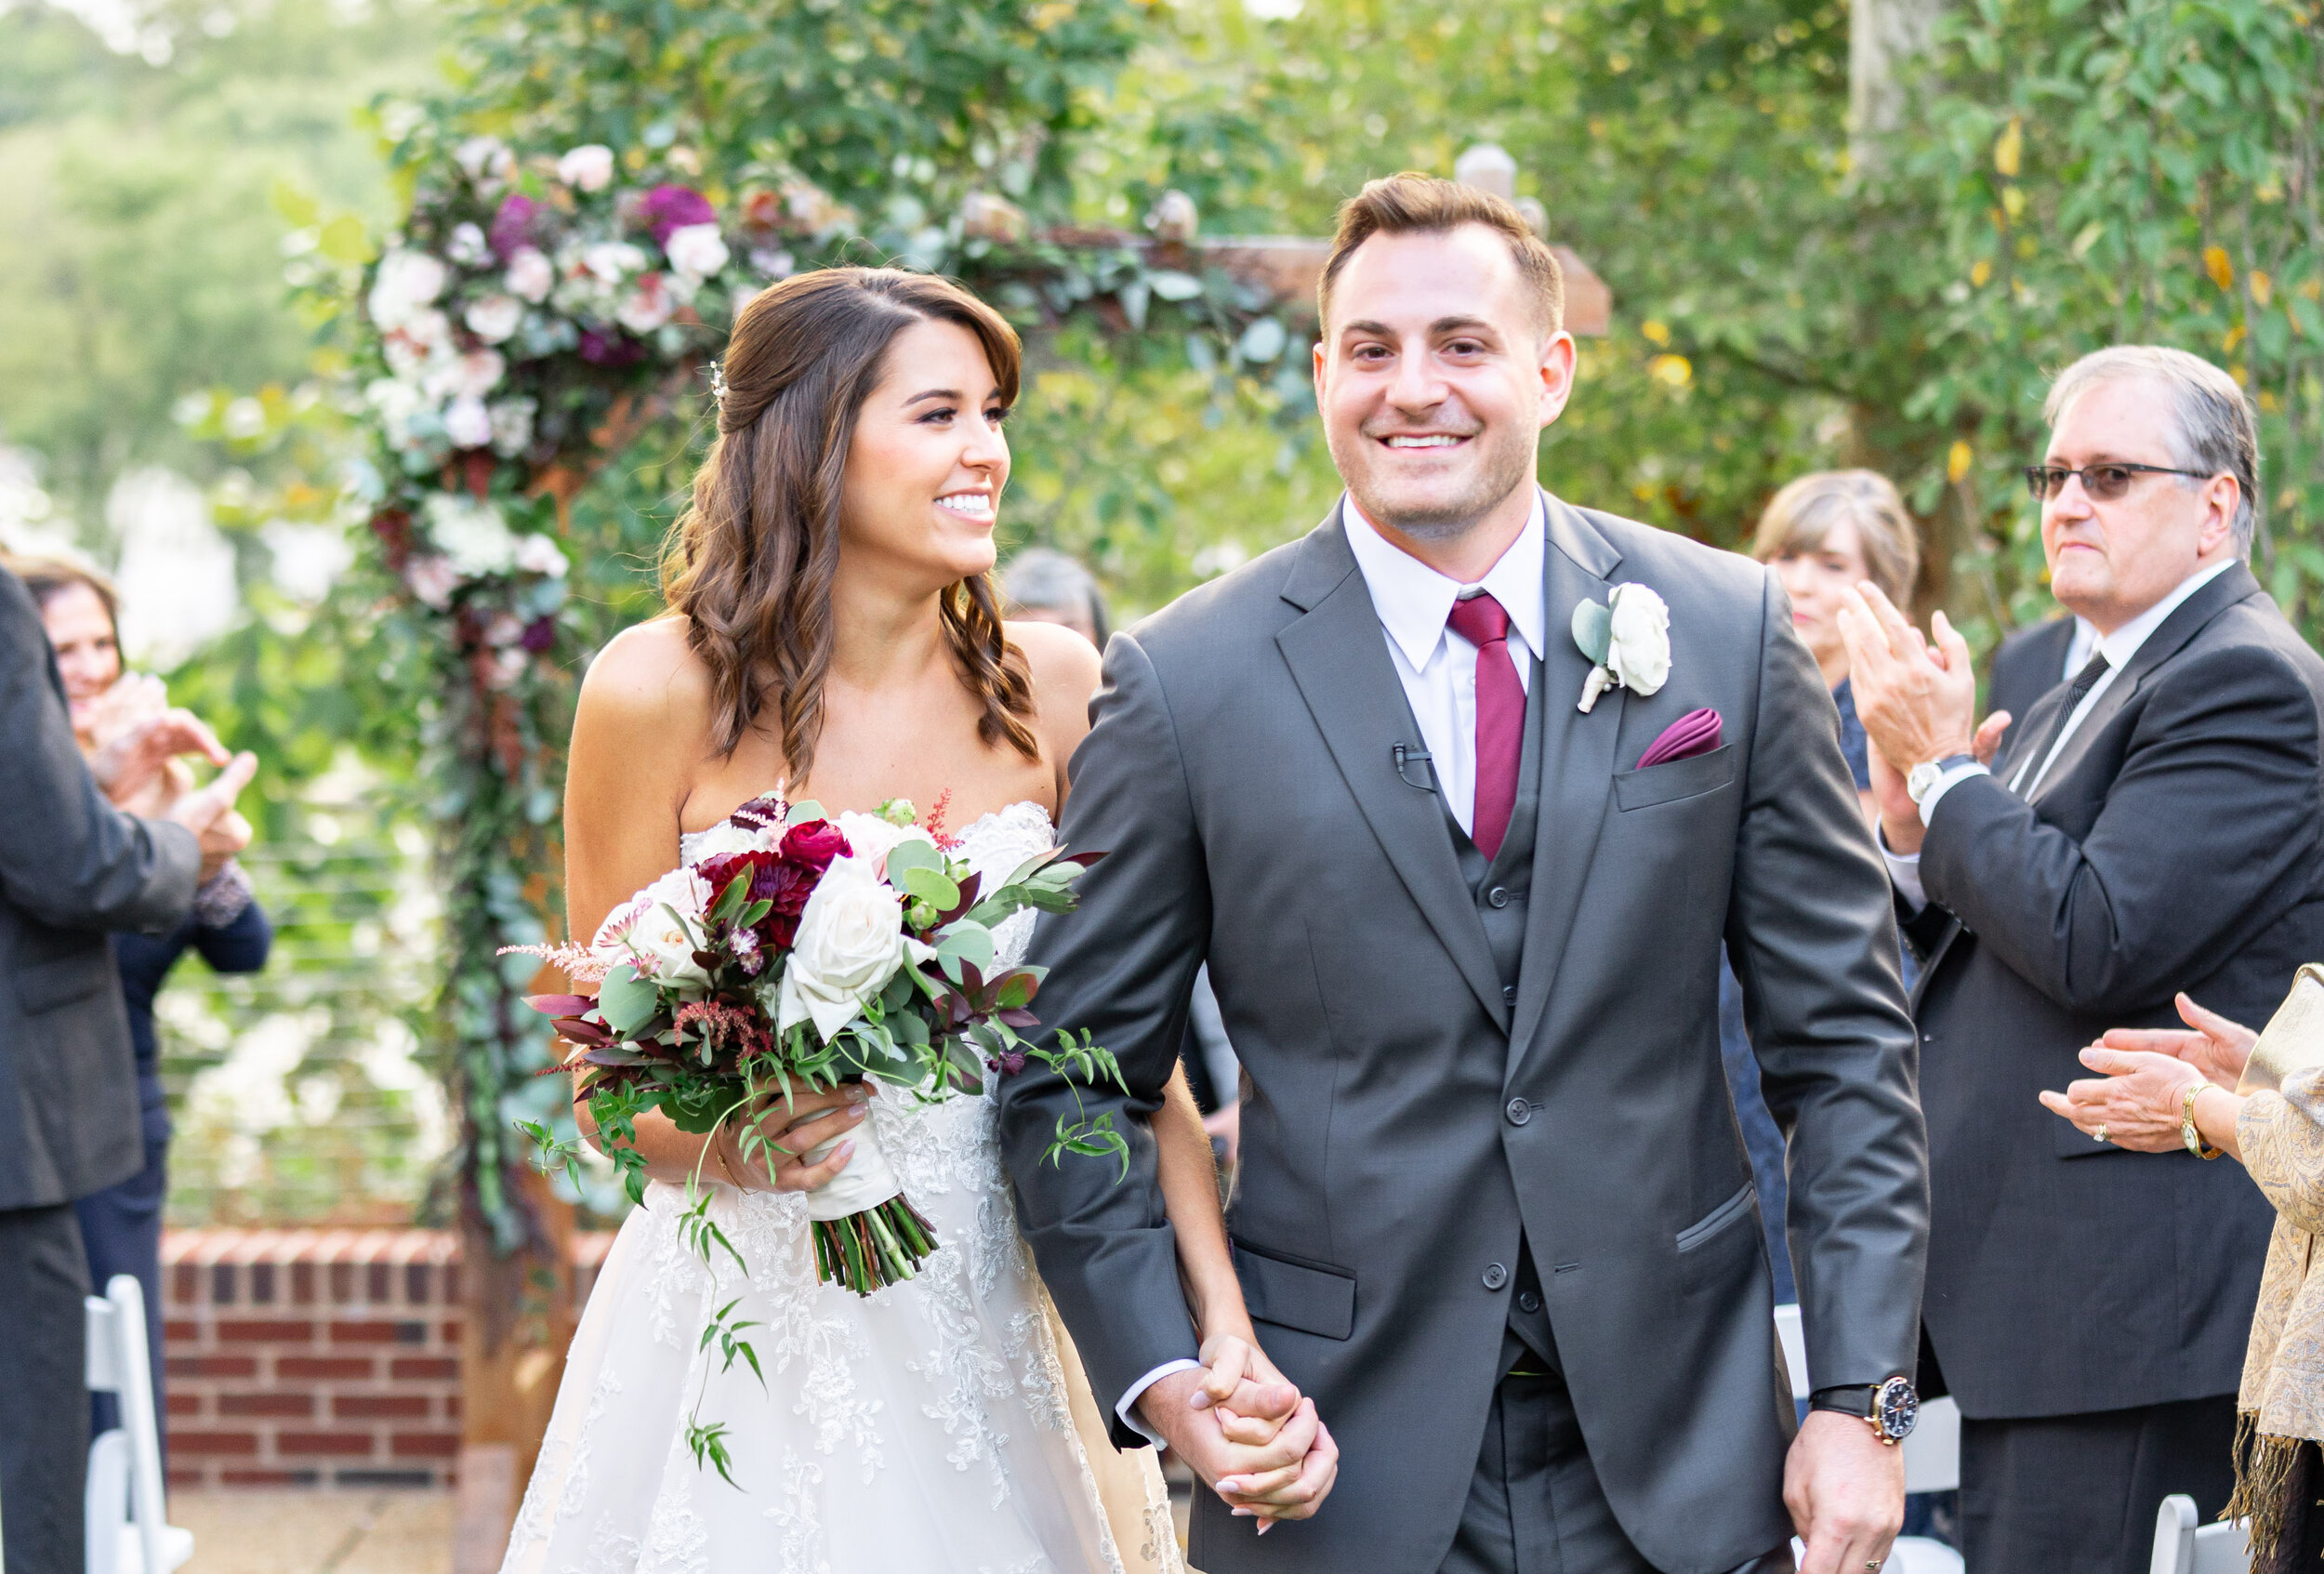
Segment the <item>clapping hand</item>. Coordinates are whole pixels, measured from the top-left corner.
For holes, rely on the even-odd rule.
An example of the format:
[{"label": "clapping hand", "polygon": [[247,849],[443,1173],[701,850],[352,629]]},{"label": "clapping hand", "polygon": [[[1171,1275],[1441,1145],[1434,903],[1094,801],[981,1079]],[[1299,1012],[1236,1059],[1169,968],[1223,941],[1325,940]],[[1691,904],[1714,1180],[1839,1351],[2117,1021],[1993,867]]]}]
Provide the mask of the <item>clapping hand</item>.
[{"label": "clapping hand", "polygon": [[160,813],[191,784],[178,760],[183,756],[197,756],[219,767],[231,758],[208,726],[188,710],[168,708],[160,680],[133,673],[125,677],[98,700],[90,730],[99,743],[88,763],[109,802],[130,813]]},{"label": "clapping hand", "polygon": [[1919,852],[1921,829],[1917,812],[1902,790],[1902,774],[1917,764],[1998,745],[2000,729],[1988,719],[1989,734],[1974,727],[1974,675],[1967,643],[1940,611],[1931,620],[1935,643],[1927,642],[1876,587],[1866,581],[1845,594],[1837,622],[1849,652],[1852,694],[1870,744],[1893,769],[1884,774],[1875,769],[1874,790],[1880,795],[1883,830],[1891,851],[1907,855]]},{"label": "clapping hand", "polygon": [[232,806],[237,794],[254,777],[257,763],[256,756],[246,752],[233,757],[206,787],[180,797],[165,816],[196,834],[202,853],[201,879],[206,881],[252,840],[252,827]]},{"label": "clapping hand", "polygon": [[2200,1006],[2183,991],[2175,997],[2176,1008],[2192,1031],[2163,1029],[2111,1029],[2104,1035],[2100,1044],[2111,1051],[2146,1052],[2172,1056],[2196,1067],[2213,1085],[2231,1092],[2237,1090],[2258,1033]]}]

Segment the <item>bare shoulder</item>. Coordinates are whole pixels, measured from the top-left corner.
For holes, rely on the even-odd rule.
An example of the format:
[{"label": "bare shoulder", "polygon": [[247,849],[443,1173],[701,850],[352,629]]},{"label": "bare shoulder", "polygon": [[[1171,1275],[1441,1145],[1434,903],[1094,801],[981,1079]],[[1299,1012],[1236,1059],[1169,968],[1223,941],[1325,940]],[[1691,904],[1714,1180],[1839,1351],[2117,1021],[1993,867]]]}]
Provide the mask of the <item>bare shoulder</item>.
[{"label": "bare shoulder", "polygon": [[580,705],[594,720],[617,727],[645,723],[663,733],[689,723],[706,725],[713,694],[708,669],[687,642],[684,619],[672,614],[630,627],[609,642],[591,663],[581,687]]},{"label": "bare shoulder", "polygon": [[1036,621],[1010,621],[1004,626],[1008,640],[1023,654],[1032,680],[1037,714],[1035,725],[1047,754],[1062,762],[1087,732],[1089,702],[1101,682],[1102,664],[1099,653],[1081,635],[1062,626]]},{"label": "bare shoulder", "polygon": [[1010,621],[1004,625],[1008,640],[1024,654],[1039,702],[1046,708],[1052,695],[1080,708],[1101,681],[1102,661],[1099,652],[1076,632],[1058,625],[1035,621]]}]

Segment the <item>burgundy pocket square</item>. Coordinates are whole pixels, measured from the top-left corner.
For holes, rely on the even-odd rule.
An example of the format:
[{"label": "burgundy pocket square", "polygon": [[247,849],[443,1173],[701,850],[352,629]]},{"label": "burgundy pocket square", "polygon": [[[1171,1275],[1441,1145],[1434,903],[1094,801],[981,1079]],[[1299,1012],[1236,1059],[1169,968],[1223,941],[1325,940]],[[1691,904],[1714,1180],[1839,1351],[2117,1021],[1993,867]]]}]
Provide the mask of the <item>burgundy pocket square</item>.
[{"label": "burgundy pocket square", "polygon": [[1699,708],[1684,715],[1666,729],[1639,759],[1637,768],[1642,770],[1654,766],[1709,753],[1720,747],[1722,725],[1718,711],[1710,708]]}]

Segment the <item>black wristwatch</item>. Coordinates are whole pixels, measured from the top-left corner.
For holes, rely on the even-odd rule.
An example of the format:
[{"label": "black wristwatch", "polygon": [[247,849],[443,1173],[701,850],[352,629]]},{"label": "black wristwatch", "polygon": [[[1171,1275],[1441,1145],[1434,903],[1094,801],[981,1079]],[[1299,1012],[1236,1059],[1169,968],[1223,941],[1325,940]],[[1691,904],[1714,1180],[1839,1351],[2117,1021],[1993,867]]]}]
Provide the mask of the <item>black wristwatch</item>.
[{"label": "black wristwatch", "polygon": [[1810,1395],[1810,1410],[1828,1410],[1849,1415],[1867,1422],[1883,1445],[1894,1446],[1911,1433],[1917,1420],[1919,1397],[1911,1380],[1896,1374],[1875,1385],[1842,1385],[1817,1389]]}]

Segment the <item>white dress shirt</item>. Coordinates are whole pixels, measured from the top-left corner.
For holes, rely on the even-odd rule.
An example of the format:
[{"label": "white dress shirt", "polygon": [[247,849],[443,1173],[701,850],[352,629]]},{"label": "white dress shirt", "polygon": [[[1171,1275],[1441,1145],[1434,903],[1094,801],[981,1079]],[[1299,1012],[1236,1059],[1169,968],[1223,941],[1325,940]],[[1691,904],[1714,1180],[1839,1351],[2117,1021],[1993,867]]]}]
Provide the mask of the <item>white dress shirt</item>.
[{"label": "white dress shirt", "polygon": [[[2191,574],[2159,602],[2109,634],[2099,636],[2094,627],[2080,619],[2069,642],[2064,680],[2071,681],[2096,654],[2104,654],[2108,665],[2067,719],[2054,742],[2038,761],[2029,757],[2018,762],[2008,784],[2011,791],[2029,800],[2075,734],[2142,646],[2174,611],[2198,590],[2241,560],[2231,558]],[[1919,872],[1920,855],[1899,855],[1889,850],[1882,836],[1880,846],[1897,891],[1916,912],[1927,900]],[[1955,784],[1972,775],[1990,774],[1985,764],[1961,763],[1944,774],[1918,806],[1923,825],[1930,825],[1937,804]]]},{"label": "white dress shirt", "polygon": [[[1494,597],[1510,617],[1509,651],[1521,685],[1529,689],[1531,660],[1544,648],[1546,509],[1537,487],[1531,515],[1516,538],[1477,585],[1463,585],[1419,562],[1383,537],[1350,497],[1343,500],[1343,527],[1380,621],[1390,655],[1418,724],[1446,803],[1465,833],[1472,824],[1475,764],[1475,645],[1447,628],[1454,601],[1479,589]],[[1201,1364],[1184,1357],[1158,1366],[1128,1389],[1116,1406],[1123,1423],[1159,1446],[1164,1441],[1135,1410],[1136,1400],[1160,1378]]]},{"label": "white dress shirt", "polygon": [[1532,510],[1522,531],[1480,581],[1469,586],[1446,576],[1391,543],[1348,497],[1342,509],[1343,526],[1380,620],[1393,665],[1432,761],[1443,800],[1465,833],[1472,828],[1475,781],[1476,646],[1447,627],[1455,600],[1480,590],[1492,596],[1510,616],[1509,652],[1522,687],[1529,689],[1533,657],[1544,651],[1546,509],[1537,488]]}]

